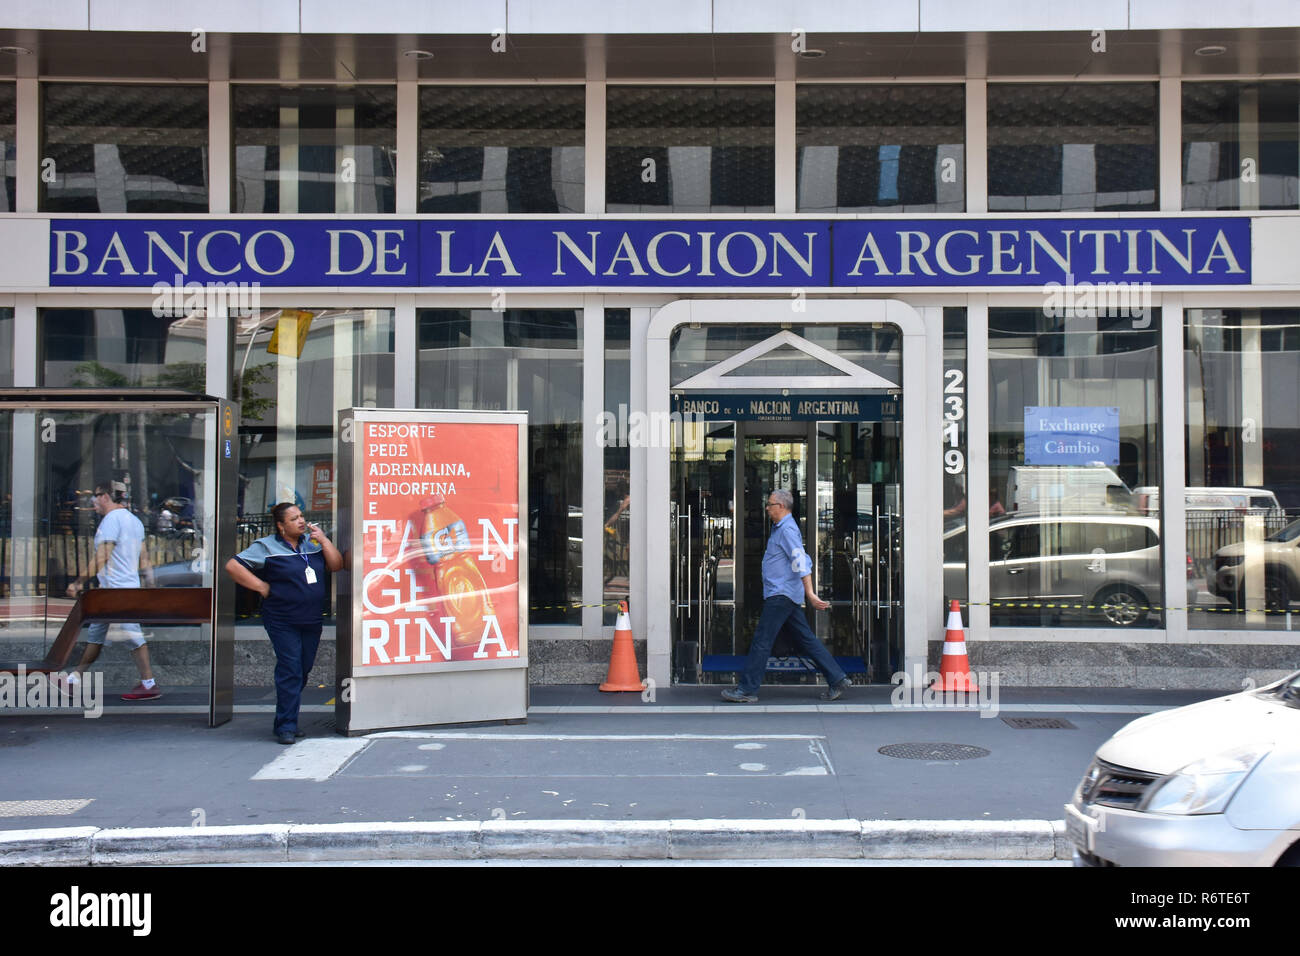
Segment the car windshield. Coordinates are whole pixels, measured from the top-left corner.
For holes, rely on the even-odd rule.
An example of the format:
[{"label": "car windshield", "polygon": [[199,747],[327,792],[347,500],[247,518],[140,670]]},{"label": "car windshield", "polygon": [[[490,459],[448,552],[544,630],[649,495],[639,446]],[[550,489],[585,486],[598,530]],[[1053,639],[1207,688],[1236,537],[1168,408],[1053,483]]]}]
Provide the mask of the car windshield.
[{"label": "car windshield", "polygon": [[1275,686],[1257,692],[1257,696],[1279,700],[1293,708],[1300,709],[1300,672],[1291,675]]},{"label": "car windshield", "polygon": [[1283,542],[1288,542],[1300,537],[1300,519],[1297,519],[1273,534],[1268,536],[1267,540]]}]

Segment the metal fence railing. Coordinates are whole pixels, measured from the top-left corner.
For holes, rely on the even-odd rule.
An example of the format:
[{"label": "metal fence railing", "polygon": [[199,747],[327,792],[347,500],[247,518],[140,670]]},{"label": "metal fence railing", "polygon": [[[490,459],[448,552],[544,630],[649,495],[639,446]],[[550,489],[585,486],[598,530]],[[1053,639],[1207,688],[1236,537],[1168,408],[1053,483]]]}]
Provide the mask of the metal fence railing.
[{"label": "metal fence railing", "polygon": [[1215,554],[1224,547],[1245,541],[1247,526],[1257,527],[1261,537],[1267,537],[1279,531],[1298,516],[1300,512],[1285,513],[1277,510],[1267,511],[1259,509],[1252,511],[1188,511],[1186,518],[1187,553],[1192,557],[1194,575],[1202,578],[1213,571]]}]

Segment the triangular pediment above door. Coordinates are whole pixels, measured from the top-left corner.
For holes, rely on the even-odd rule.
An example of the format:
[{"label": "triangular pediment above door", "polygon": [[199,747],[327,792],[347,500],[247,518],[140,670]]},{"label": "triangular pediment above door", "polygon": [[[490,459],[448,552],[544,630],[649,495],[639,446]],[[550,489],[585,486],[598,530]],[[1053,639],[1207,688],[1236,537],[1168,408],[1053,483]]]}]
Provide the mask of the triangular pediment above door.
[{"label": "triangular pediment above door", "polygon": [[766,339],[673,386],[677,389],[833,389],[840,390],[848,388],[897,389],[897,384],[787,330],[783,330]]}]

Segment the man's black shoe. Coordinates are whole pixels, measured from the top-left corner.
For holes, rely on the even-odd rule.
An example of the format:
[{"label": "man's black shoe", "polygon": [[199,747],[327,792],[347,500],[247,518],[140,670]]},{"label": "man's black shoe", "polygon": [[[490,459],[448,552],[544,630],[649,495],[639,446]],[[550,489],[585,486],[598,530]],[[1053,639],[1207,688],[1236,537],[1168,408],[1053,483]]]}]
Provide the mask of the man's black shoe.
[{"label": "man's black shoe", "polygon": [[839,699],[845,691],[852,686],[851,680],[847,675],[834,685],[826,688],[820,695],[821,699],[827,701],[833,701]]},{"label": "man's black shoe", "polygon": [[276,741],[282,745],[292,745],[295,741],[295,735],[292,733],[284,732],[276,734]]}]

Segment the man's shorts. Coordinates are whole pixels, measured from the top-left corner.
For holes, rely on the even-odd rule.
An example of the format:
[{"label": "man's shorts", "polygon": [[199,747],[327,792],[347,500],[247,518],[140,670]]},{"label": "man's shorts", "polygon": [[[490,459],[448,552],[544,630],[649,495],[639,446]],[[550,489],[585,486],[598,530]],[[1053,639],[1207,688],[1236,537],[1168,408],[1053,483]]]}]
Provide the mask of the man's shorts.
[{"label": "man's shorts", "polygon": [[106,640],[115,643],[126,641],[130,643],[132,649],[138,648],[146,644],[139,623],[111,623],[97,620],[86,625],[86,643],[103,645]]}]

